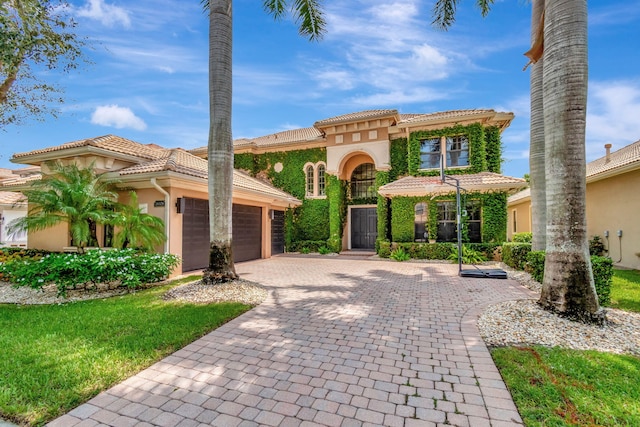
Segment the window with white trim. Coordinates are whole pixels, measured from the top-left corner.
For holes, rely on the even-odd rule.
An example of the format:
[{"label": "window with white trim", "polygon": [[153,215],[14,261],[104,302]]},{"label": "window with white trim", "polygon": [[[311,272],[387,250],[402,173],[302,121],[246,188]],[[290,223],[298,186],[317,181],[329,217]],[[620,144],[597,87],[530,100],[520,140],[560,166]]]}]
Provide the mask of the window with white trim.
[{"label": "window with white trim", "polygon": [[467,135],[456,135],[458,136],[428,138],[420,141],[420,153],[421,169],[435,169],[440,167],[440,160],[442,155],[444,155],[446,168],[469,166],[469,141]]},{"label": "window with white trim", "polygon": [[317,162],[316,164],[308,163],[304,166],[306,197],[309,198],[322,198],[326,197],[326,164],[323,162]]}]

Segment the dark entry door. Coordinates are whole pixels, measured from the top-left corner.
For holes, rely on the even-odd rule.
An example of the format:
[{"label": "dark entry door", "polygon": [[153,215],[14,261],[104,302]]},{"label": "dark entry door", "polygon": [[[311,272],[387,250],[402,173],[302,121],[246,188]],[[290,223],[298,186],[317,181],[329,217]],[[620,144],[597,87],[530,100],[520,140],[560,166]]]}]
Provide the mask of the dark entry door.
[{"label": "dark entry door", "polygon": [[375,243],[377,236],[377,215],[376,208],[351,208],[351,249],[375,249]]},{"label": "dark entry door", "polygon": [[284,237],[284,226],[285,220],[284,211],[280,211],[274,210],[273,215],[271,222],[271,251],[273,255],[278,254],[284,253],[285,246]]}]

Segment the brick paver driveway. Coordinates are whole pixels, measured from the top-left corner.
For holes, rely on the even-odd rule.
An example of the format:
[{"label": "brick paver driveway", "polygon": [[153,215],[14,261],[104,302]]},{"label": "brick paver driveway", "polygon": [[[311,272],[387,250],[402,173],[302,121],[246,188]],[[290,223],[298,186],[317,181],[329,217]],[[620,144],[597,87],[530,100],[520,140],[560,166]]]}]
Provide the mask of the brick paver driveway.
[{"label": "brick paver driveway", "polygon": [[52,422],[54,426],[134,425],[179,426],[297,426],[316,425],[339,426],[507,426],[520,425],[522,421],[475,325],[476,317],[487,304],[504,300],[530,297],[528,291],[512,280],[470,279],[457,277],[457,265],[348,259],[343,257],[318,256],[296,257],[281,256],[237,265],[242,278],[262,283],[271,289],[270,297],[264,303]]}]

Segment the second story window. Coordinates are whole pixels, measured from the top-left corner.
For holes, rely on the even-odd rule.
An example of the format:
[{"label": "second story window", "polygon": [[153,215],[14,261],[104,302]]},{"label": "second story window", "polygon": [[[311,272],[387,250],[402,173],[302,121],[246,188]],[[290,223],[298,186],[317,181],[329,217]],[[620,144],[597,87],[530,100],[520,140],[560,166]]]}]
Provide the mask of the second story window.
[{"label": "second story window", "polygon": [[326,166],[324,162],[314,163],[306,163],[303,170],[305,175],[305,197],[310,198],[322,198],[326,197]]},{"label": "second story window", "polygon": [[455,167],[463,167],[469,165],[469,141],[467,136],[463,135],[448,137],[440,137],[425,139],[420,142],[421,146],[420,155],[421,169],[435,169],[440,167],[440,160],[442,155],[444,155],[446,168]]}]

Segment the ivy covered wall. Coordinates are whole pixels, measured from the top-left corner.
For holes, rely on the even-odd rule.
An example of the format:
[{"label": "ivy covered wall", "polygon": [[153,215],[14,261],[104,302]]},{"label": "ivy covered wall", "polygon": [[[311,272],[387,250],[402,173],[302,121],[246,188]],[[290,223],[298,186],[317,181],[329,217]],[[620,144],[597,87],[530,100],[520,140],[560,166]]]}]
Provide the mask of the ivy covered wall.
[{"label": "ivy covered wall", "polygon": [[[485,138],[485,128],[480,124],[472,124],[467,126],[457,125],[452,127],[425,131],[418,131],[411,133],[407,148],[408,166],[408,172],[412,175],[434,176],[440,174],[439,170],[434,170],[424,171],[420,170],[421,163],[420,156],[421,145],[420,141],[424,139],[439,137],[443,136],[447,137],[459,135],[466,135],[469,140],[469,167],[447,169],[447,174],[455,174],[476,173],[488,170],[487,150]],[[499,158],[502,153],[497,153]]]}]

